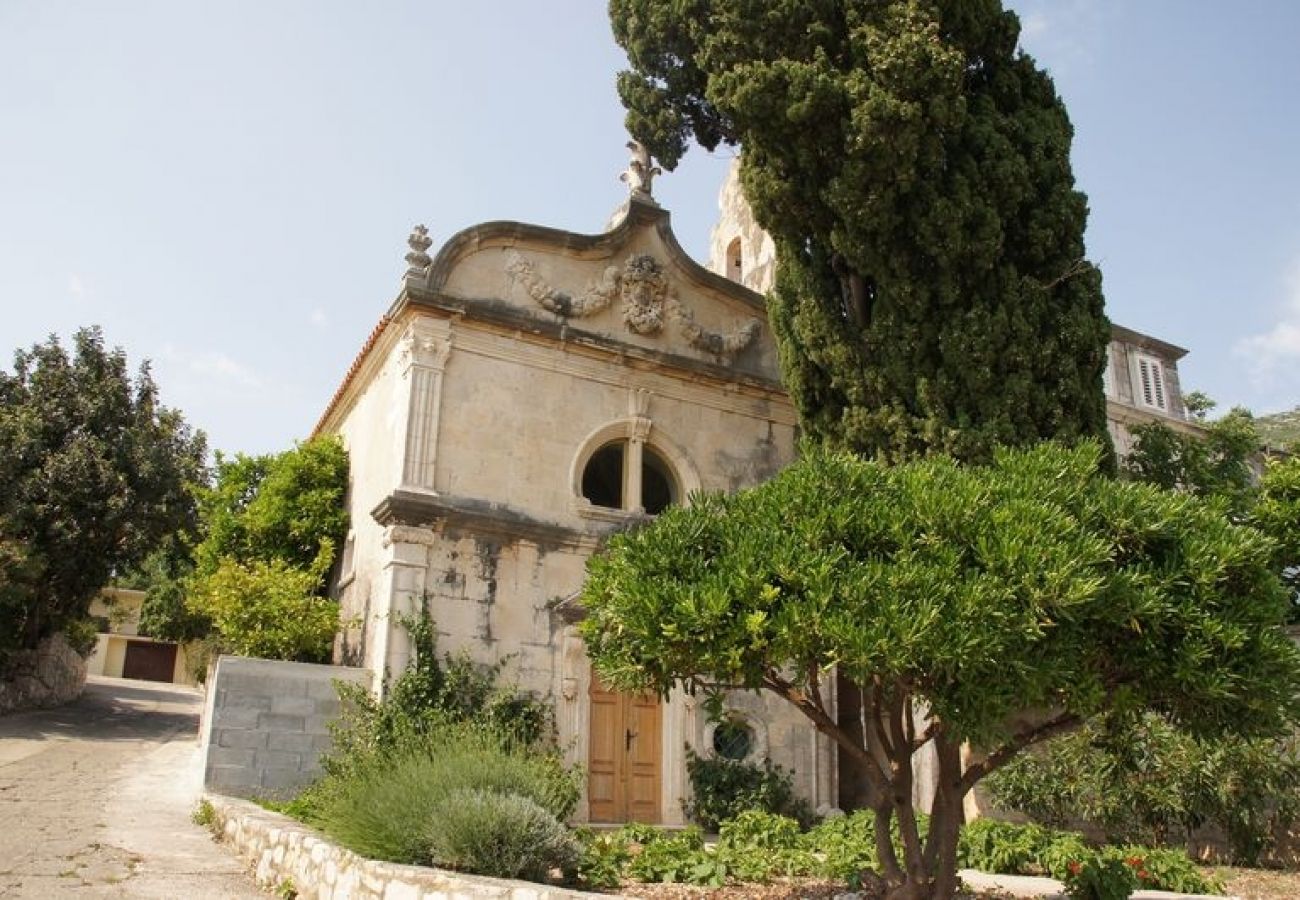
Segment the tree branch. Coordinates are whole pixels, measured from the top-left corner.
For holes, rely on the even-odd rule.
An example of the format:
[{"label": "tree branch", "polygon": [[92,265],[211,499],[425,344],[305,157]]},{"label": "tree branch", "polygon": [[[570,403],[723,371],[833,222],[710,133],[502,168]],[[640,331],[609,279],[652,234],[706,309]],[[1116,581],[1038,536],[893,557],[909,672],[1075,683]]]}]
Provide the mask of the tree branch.
[{"label": "tree branch", "polygon": [[958,785],[961,795],[970,790],[979,780],[1007,763],[1017,754],[1031,745],[1074,729],[1082,723],[1082,718],[1076,714],[1066,712],[1057,717],[1018,734],[1005,744],[986,756],[983,760],[970,766],[963,775]]},{"label": "tree branch", "polygon": [[861,744],[855,741],[839,727],[826,711],[791,683],[770,670],[764,677],[765,686],[792,704],[814,723],[818,731],[828,735],[857,761],[863,765],[865,773],[873,788],[882,796],[888,791],[888,777],[867,748],[865,734]]}]

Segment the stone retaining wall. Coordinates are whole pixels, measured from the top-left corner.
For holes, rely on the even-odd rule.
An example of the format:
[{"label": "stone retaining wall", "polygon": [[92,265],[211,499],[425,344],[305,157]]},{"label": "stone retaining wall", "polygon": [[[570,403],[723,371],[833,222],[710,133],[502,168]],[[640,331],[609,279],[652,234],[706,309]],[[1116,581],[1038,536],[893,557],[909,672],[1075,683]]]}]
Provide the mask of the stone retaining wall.
[{"label": "stone retaining wall", "polygon": [[466,900],[470,898],[492,898],[496,900],[617,900],[611,895],[580,892],[534,883],[460,874],[437,869],[368,860],[332,844],[307,826],[246,801],[217,795],[207,795],[214,812],[213,831],[255,868],[255,877],[259,884],[276,890],[291,884],[301,900]]},{"label": "stone retaining wall", "polygon": [[236,796],[287,796],[319,775],[319,757],[332,746],[328,725],[341,710],[335,681],[369,684],[370,673],[363,669],[226,656],[221,656],[209,681],[201,733],[205,788]]},{"label": "stone retaining wall", "polygon": [[86,680],[87,668],[85,659],[72,648],[62,633],[56,633],[45,639],[36,649],[18,651],[9,664],[7,673],[0,677],[0,715],[25,709],[55,707],[71,701],[81,694]]}]

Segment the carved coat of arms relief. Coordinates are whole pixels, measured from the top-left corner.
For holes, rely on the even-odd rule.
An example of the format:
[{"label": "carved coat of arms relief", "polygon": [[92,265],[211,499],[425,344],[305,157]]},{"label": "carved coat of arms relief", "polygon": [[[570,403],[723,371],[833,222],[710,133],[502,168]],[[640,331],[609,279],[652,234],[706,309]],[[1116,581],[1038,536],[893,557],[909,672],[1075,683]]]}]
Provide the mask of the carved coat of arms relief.
[{"label": "carved coat of arms relief", "polygon": [[668,322],[672,322],[691,347],[727,358],[748,346],[759,333],[761,326],[756,318],[730,333],[711,332],[699,325],[690,309],[683,303],[661,264],[651,254],[634,254],[626,258],[621,266],[609,266],[579,294],[557,289],[543,279],[531,262],[512,249],[507,256],[506,271],[540,307],[565,318],[578,318],[593,315],[607,308],[618,298],[623,324],[633,333],[646,336],[660,333]]}]

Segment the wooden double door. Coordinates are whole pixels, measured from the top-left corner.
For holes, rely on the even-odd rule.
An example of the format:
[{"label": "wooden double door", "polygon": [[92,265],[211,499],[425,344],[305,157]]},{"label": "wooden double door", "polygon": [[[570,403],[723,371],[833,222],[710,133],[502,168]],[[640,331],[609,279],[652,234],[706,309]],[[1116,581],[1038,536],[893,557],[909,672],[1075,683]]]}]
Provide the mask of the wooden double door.
[{"label": "wooden double door", "polygon": [[662,779],[661,751],[662,739],[662,706],[657,697],[624,694],[605,689],[593,675],[590,697],[590,737],[588,759],[588,787],[589,817],[592,822],[639,822],[656,824],[661,821],[660,803]]}]

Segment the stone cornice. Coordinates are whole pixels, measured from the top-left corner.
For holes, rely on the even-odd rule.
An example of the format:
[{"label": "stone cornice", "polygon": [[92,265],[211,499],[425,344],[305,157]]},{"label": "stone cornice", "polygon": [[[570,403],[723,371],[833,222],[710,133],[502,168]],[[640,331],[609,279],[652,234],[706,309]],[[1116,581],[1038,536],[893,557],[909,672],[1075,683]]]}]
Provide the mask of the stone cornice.
[{"label": "stone cornice", "polygon": [[1189,350],[1154,337],[1117,324],[1111,324],[1111,339],[1131,344],[1150,351],[1174,363],[1188,354]]},{"label": "stone cornice", "polygon": [[1107,398],[1107,419],[1130,426],[1152,424],[1162,424],[1174,430],[1200,438],[1206,435],[1206,429],[1200,424],[1156,411],[1141,409],[1113,398]]},{"label": "stone cornice", "polygon": [[439,527],[445,532],[463,531],[475,534],[488,534],[509,540],[525,540],[543,546],[563,546],[595,550],[606,537],[619,529],[613,526],[594,524],[586,530],[540,519],[503,504],[474,499],[398,489],[383,499],[371,512],[372,517],[384,527],[405,526],[416,528]]},{"label": "stone cornice", "polygon": [[408,289],[403,292],[407,309],[429,311],[463,318],[464,322],[481,323],[513,336],[532,337],[555,343],[586,348],[623,361],[644,361],[653,367],[679,371],[697,379],[701,378],[720,383],[744,385],[769,394],[786,395],[780,381],[736,367],[707,362],[678,354],[640,346],[576,327],[568,322],[541,319],[503,301],[485,298],[465,299],[438,293],[416,292]]}]

